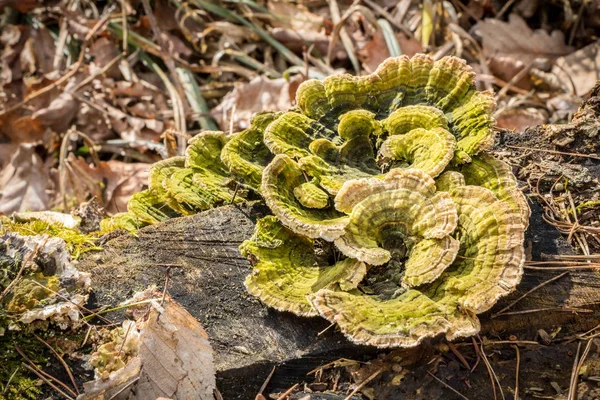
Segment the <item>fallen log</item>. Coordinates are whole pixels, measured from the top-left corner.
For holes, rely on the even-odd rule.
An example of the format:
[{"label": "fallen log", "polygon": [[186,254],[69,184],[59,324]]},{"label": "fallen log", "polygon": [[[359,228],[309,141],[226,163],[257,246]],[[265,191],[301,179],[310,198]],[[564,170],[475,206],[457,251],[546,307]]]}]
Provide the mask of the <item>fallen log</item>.
[{"label": "fallen log", "polygon": [[[256,219],[269,211],[259,204],[244,206],[226,206],[188,217],[175,219],[142,229],[135,236],[123,235],[106,242],[104,251],[89,254],[80,261],[78,268],[92,273],[96,304],[115,304],[128,298],[135,292],[154,285],[167,292],[204,325],[214,349],[218,386],[225,399],[250,399],[255,395],[274,365],[282,365],[272,378],[268,388],[281,391],[306,379],[306,373],[316,367],[341,357],[365,359],[378,353],[374,349],[353,345],[321,318],[303,318],[269,309],[245,291],[243,281],[252,268],[238,250],[240,243],[251,236]],[[598,324],[600,311],[596,305],[600,302],[599,282],[593,270],[574,270],[528,294],[502,315],[491,317],[545,281],[557,276],[561,271],[527,270],[517,291],[501,301],[488,313],[481,316],[483,335],[507,340],[511,334],[521,339],[535,340],[539,328],[551,332],[562,326],[562,333],[581,332]],[[571,253],[571,249],[556,229],[542,221],[539,206],[534,205],[528,239],[534,259],[546,255]],[[439,340],[432,340],[411,354],[419,353],[422,359]],[[550,359],[565,352],[563,347],[551,346],[544,349]],[[487,383],[482,385],[489,391],[489,377],[481,375]],[[530,374],[540,371],[536,368],[529,368]],[[521,372],[522,376],[528,372],[526,366]]]}]

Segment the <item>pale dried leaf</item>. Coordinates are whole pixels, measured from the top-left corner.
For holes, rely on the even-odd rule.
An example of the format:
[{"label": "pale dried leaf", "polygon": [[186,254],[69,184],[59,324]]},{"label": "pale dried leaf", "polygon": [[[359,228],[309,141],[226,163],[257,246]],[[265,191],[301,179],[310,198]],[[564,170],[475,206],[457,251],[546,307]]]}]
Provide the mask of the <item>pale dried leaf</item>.
[{"label": "pale dried leaf", "polygon": [[0,173],[0,213],[8,214],[18,211],[40,211],[48,208],[49,198],[47,192],[50,183],[48,171],[41,158],[35,151],[35,146],[31,144],[22,144],[18,149],[11,159],[9,163]]},{"label": "pale dried leaf", "polygon": [[[83,399],[107,399],[118,393],[123,398],[144,400],[164,397],[176,400],[181,399],[189,399],[212,400],[216,386],[213,362],[213,352],[204,329],[200,323],[179,304],[168,297],[162,307],[157,302],[150,307],[149,312],[133,312],[140,334],[140,343],[137,356],[131,359],[123,369],[111,372],[107,381],[98,380],[85,383]],[[143,297],[136,296],[134,300],[138,301],[144,298],[161,297],[160,293],[152,290],[143,291]]]},{"label": "pale dried leaf", "polygon": [[324,18],[309,11],[304,7],[300,5],[294,5],[290,3],[282,2],[277,1],[277,2],[270,1],[268,4],[268,8],[276,18],[270,22],[274,27],[287,27],[299,32],[317,32],[323,28],[323,24]]},{"label": "pale dried leaf", "polygon": [[521,108],[508,110],[503,112],[496,116],[497,126],[500,128],[514,130],[518,132],[524,131],[526,127],[544,124],[548,122],[548,117],[547,113],[537,108],[530,107],[526,108]]},{"label": "pale dried leaf", "polygon": [[549,34],[544,30],[532,30],[521,17],[512,13],[509,17],[509,22],[505,22],[495,19],[487,19],[479,23],[479,31],[482,37],[484,53],[488,56],[507,56],[526,63],[536,58],[555,58],[570,53],[574,48],[565,44],[564,34],[560,31],[556,30]]},{"label": "pale dried leaf", "polygon": [[600,40],[589,45],[564,57],[557,58],[555,67],[551,71],[558,76],[562,83],[570,93],[572,80],[576,95],[583,96],[589,92],[600,78]]},{"label": "pale dried leaf", "polygon": [[230,118],[233,118],[233,127],[234,131],[248,128],[250,119],[254,114],[265,110],[276,111],[281,111],[289,108],[294,100],[296,89],[303,79],[299,74],[290,79],[280,78],[271,80],[263,76],[258,76],[249,82],[236,87],[233,91],[226,95],[223,100],[211,113],[223,131],[229,131],[230,127]]},{"label": "pale dried leaf", "polygon": [[127,210],[127,203],[132,195],[142,190],[147,183],[150,164],[140,163],[126,163],[114,160],[103,162],[98,166],[91,166],[83,159],[70,156],[68,161],[74,172],[71,177],[78,191],[87,190],[91,195],[96,196],[108,213],[115,213]]},{"label": "pale dried leaf", "polygon": [[79,102],[74,99],[72,95],[66,92],[64,92],[53,100],[47,108],[40,109],[33,114],[32,117],[40,122],[44,127],[48,127],[57,132],[62,132],[66,131],[77,114]]},{"label": "pale dried leaf", "polygon": [[574,49],[566,44],[564,34],[556,29],[549,34],[543,29],[532,30],[521,17],[515,14],[510,14],[508,23],[495,19],[486,19],[478,24],[478,31],[482,38],[484,55],[492,60],[490,68],[494,74],[507,81],[513,77],[523,68],[537,59],[554,59],[560,56],[571,53]]}]

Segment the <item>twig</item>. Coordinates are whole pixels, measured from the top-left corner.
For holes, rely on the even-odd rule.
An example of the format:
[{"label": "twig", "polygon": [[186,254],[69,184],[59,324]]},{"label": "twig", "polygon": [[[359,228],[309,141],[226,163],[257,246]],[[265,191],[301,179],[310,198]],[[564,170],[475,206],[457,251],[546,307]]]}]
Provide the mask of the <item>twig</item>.
[{"label": "twig", "polygon": [[519,380],[520,360],[520,352],[518,346],[515,345],[511,346],[515,349],[516,355],[516,378],[515,387],[514,400],[519,400]]},{"label": "twig", "polygon": [[170,273],[171,267],[169,266],[168,265],[166,270],[165,277],[165,282],[161,300],[161,308],[164,304],[167,292],[168,285],[170,277]]},{"label": "twig", "polygon": [[321,331],[319,332],[318,332],[317,336],[320,336],[334,326],[335,326],[335,323],[332,323],[329,325]]},{"label": "twig", "polygon": [[569,270],[561,274],[554,277],[534,287],[502,309],[496,313],[492,314],[491,317],[492,319],[498,316],[503,314],[503,312],[511,308],[519,302],[530,294],[548,284],[561,278],[569,273]]},{"label": "twig", "polygon": [[502,316],[515,315],[521,315],[540,312],[549,311],[573,312],[578,313],[590,313],[594,311],[590,309],[577,308],[573,308],[564,306],[562,307],[554,307],[535,309],[519,311],[510,312],[506,312],[502,314]]},{"label": "twig", "polygon": [[277,400],[283,400],[287,398],[298,385],[298,383],[296,383],[282,394],[282,395],[277,398]]},{"label": "twig", "polygon": [[515,1],[516,0],[509,0],[496,15],[495,18],[499,20],[508,9]]},{"label": "twig", "polygon": [[524,266],[524,269],[533,270],[544,271],[577,270],[595,270],[600,268],[600,264],[583,264],[585,265],[575,264],[577,265],[572,265],[560,267],[544,267],[528,266]]},{"label": "twig", "polygon": [[344,400],[350,400],[354,394],[355,394],[376,377],[383,371],[383,369],[379,369],[374,373],[367,378],[356,387]]},{"label": "twig", "polygon": [[76,382],[70,368],[68,366],[64,360],[62,356],[60,356],[56,350],[44,340],[34,333],[34,337],[48,348],[55,356],[63,366],[69,377],[77,395],[81,394],[80,393],[77,386]]},{"label": "twig", "polygon": [[[22,365],[33,371],[37,375],[43,380],[54,388],[61,393],[64,394],[64,392],[47,380],[51,379],[59,384],[66,390],[76,397],[75,391],[74,393],[69,387],[59,380],[55,378],[49,374],[43,371],[28,357],[15,342],[14,346],[17,351],[28,363],[22,362]],[[29,363],[30,365],[26,364]]]},{"label": "twig", "polygon": [[88,77],[75,86],[69,93],[77,91],[85,86],[91,82],[97,77],[105,73],[114,65],[122,59],[123,59],[124,55],[125,54],[121,53],[108,62],[107,64],[98,71]]},{"label": "twig", "polygon": [[261,396],[264,391],[269,383],[275,371],[276,367],[275,365],[265,380],[260,388],[258,393],[256,397]]},{"label": "twig", "polygon": [[451,386],[440,379],[438,378],[433,374],[429,371],[426,372],[437,381],[450,390],[465,400],[469,400],[466,396],[459,392]]},{"label": "twig", "polygon": [[72,397],[68,395],[62,390],[52,383],[50,380],[40,373],[42,371],[39,371],[30,366],[24,362],[22,362],[22,365],[35,374],[43,381],[51,387],[57,392],[61,394],[65,398],[69,400],[74,400],[74,397]]},{"label": "twig", "polygon": [[132,326],[135,324],[133,323],[129,323],[128,326],[127,331],[126,331],[122,342],[118,352],[117,357],[120,357],[121,354],[124,346],[125,344]]},{"label": "twig", "polygon": [[472,369],[471,368],[467,361],[453,344],[449,342],[447,342],[447,344],[449,348],[453,353],[461,362],[466,368],[468,370]]},{"label": "twig", "polygon": [[511,88],[528,74],[534,63],[536,59],[534,59],[525,66],[499,91],[496,95],[496,99],[503,97],[508,91]]}]

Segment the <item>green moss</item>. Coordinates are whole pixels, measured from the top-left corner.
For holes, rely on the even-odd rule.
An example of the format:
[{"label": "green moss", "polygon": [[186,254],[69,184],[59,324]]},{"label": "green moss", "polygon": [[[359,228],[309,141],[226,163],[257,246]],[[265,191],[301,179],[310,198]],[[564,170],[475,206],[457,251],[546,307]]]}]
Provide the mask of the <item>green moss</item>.
[{"label": "green moss", "polygon": [[33,221],[21,223],[15,222],[6,217],[0,217],[0,235],[10,232],[25,236],[32,236],[45,234],[52,237],[57,237],[63,239],[67,244],[67,248],[70,253],[72,258],[77,259],[83,254],[90,251],[99,251],[103,249],[96,244],[97,236],[93,234],[84,234],[74,229],[66,228],[60,224],[51,224],[44,221]]},{"label": "green moss", "polygon": [[12,289],[6,303],[6,310],[10,313],[22,313],[29,310],[43,306],[43,301],[52,297],[54,293],[60,289],[60,284],[57,276],[49,276],[47,277],[40,273],[36,273],[22,278]]}]

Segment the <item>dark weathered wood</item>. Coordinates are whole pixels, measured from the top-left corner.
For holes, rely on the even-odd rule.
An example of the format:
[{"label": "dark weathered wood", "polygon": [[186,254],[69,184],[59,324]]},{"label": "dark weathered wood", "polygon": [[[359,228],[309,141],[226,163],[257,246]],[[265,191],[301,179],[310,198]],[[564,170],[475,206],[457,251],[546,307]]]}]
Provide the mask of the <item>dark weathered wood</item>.
[{"label": "dark weathered wood", "polygon": [[167,265],[171,265],[168,293],[202,323],[207,331],[216,354],[215,361],[220,387],[225,399],[247,399],[250,393],[257,391],[275,363],[291,359],[297,359],[310,354],[315,356],[313,363],[307,362],[306,367],[315,367],[325,360],[337,358],[341,353],[355,355],[364,351],[360,347],[352,345],[333,329],[329,329],[321,336],[316,336],[330,324],[320,318],[300,318],[288,313],[281,313],[266,307],[246,292],[243,282],[250,270],[249,262],[239,254],[238,246],[253,233],[255,221],[265,210],[257,206],[248,208],[227,206],[190,217],[176,219],[140,230],[137,237],[121,236],[108,242],[103,252],[90,254],[80,262],[79,269],[92,272],[95,299],[98,304],[115,304],[128,298],[136,291],[155,285],[164,288]]},{"label": "dark weathered wood", "polygon": [[[79,268],[91,272],[97,304],[114,304],[151,285],[164,286],[167,265],[171,265],[168,292],[205,326],[214,349],[219,388],[226,399],[251,399],[274,365],[283,363],[273,378],[271,387],[284,389],[305,378],[306,372],[317,366],[342,357],[360,358],[376,352],[372,349],[354,346],[332,328],[319,336],[319,332],[328,327],[328,323],[320,318],[302,318],[268,309],[246,292],[243,282],[250,269],[248,261],[238,253],[238,245],[252,235],[256,219],[268,211],[258,205],[244,207],[227,206],[189,217],[176,219],[140,230],[137,237],[125,235],[109,241],[103,252],[89,254],[80,263]],[[574,272],[531,294],[510,310],[515,311],[566,306],[592,309],[592,313],[578,314],[556,310],[489,319],[490,315],[535,286],[561,272],[527,271],[516,292],[500,302],[491,313],[482,316],[483,336],[506,338],[512,333],[522,339],[534,339],[537,329],[546,329],[549,333],[561,325],[564,332],[591,328],[599,322],[599,314],[595,304],[600,301],[597,272]],[[529,236],[534,257],[571,251],[561,235],[552,227],[541,221],[539,210],[535,206]]]}]

